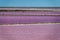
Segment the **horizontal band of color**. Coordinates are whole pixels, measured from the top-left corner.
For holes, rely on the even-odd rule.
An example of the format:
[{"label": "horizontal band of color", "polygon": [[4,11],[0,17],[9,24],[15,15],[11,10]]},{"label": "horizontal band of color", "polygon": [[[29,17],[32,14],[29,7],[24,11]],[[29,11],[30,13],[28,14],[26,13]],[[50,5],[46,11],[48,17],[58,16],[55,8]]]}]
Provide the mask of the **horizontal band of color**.
[{"label": "horizontal band of color", "polygon": [[0,7],[60,7],[60,0],[0,0]]},{"label": "horizontal band of color", "polygon": [[21,10],[19,11],[24,10],[30,11],[28,10],[32,11],[30,10],[34,11],[32,10],[39,11],[46,11],[44,10],[49,11],[60,11],[60,7],[0,7],[0,11],[7,11],[5,10],[10,11],[14,11]]},{"label": "horizontal band of color", "polygon": [[60,16],[60,12],[45,12],[33,11],[21,11],[17,12],[0,12],[0,16],[42,16],[46,15],[45,16],[47,15],[50,16],[48,15],[53,16]]},{"label": "horizontal band of color", "polygon": [[37,25],[60,25],[60,23],[37,23],[35,24],[1,24],[0,26],[26,26]]},{"label": "horizontal band of color", "polygon": [[57,23],[55,22],[59,23],[60,21],[60,16],[0,16],[0,24],[20,24],[29,23],[27,24],[32,23],[45,23],[46,22],[47,23],[52,22],[53,24],[53,22]]},{"label": "horizontal band of color", "polygon": [[60,23],[32,23],[28,24],[0,24],[0,26],[21,26],[32,25],[51,25],[60,24]]}]

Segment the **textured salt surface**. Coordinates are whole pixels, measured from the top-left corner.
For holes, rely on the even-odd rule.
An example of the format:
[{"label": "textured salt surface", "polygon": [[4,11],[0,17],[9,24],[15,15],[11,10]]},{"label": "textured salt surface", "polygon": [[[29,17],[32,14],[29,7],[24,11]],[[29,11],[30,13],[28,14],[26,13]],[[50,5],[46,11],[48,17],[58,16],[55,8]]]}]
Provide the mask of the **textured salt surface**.
[{"label": "textured salt surface", "polygon": [[38,24],[32,25],[34,24],[30,25],[25,24],[27,25],[23,25],[11,26],[13,25],[7,26],[8,25],[4,26],[2,26],[4,25],[0,26],[0,40],[60,40],[60,30],[59,32],[60,28],[60,24]]}]

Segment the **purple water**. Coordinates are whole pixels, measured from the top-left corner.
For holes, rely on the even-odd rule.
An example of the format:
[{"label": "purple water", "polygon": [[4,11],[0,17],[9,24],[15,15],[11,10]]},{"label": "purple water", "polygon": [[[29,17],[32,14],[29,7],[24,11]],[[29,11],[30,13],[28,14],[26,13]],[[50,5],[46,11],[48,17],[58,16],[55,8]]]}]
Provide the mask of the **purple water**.
[{"label": "purple water", "polygon": [[60,22],[60,16],[0,16],[0,24],[15,24],[28,23],[39,23],[44,22],[42,23],[47,22]]}]

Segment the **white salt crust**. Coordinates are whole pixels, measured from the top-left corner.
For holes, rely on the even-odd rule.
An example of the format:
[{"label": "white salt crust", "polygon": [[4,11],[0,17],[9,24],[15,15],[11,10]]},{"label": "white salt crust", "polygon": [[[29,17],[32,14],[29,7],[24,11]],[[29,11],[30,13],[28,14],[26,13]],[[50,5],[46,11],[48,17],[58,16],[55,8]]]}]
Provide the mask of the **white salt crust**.
[{"label": "white salt crust", "polygon": [[31,25],[29,26],[34,25],[51,25],[60,24],[60,23],[38,23],[36,24],[4,24],[0,25],[1,26],[28,26]]}]

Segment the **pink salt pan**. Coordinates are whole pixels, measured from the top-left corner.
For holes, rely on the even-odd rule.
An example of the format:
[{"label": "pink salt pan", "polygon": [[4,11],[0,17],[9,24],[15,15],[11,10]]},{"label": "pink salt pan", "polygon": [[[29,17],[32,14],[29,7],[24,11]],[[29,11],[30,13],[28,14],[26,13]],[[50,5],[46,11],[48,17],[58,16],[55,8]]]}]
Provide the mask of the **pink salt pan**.
[{"label": "pink salt pan", "polygon": [[0,40],[60,40],[60,30],[59,32],[60,28],[60,24],[22,24],[18,25],[0,25]]}]

